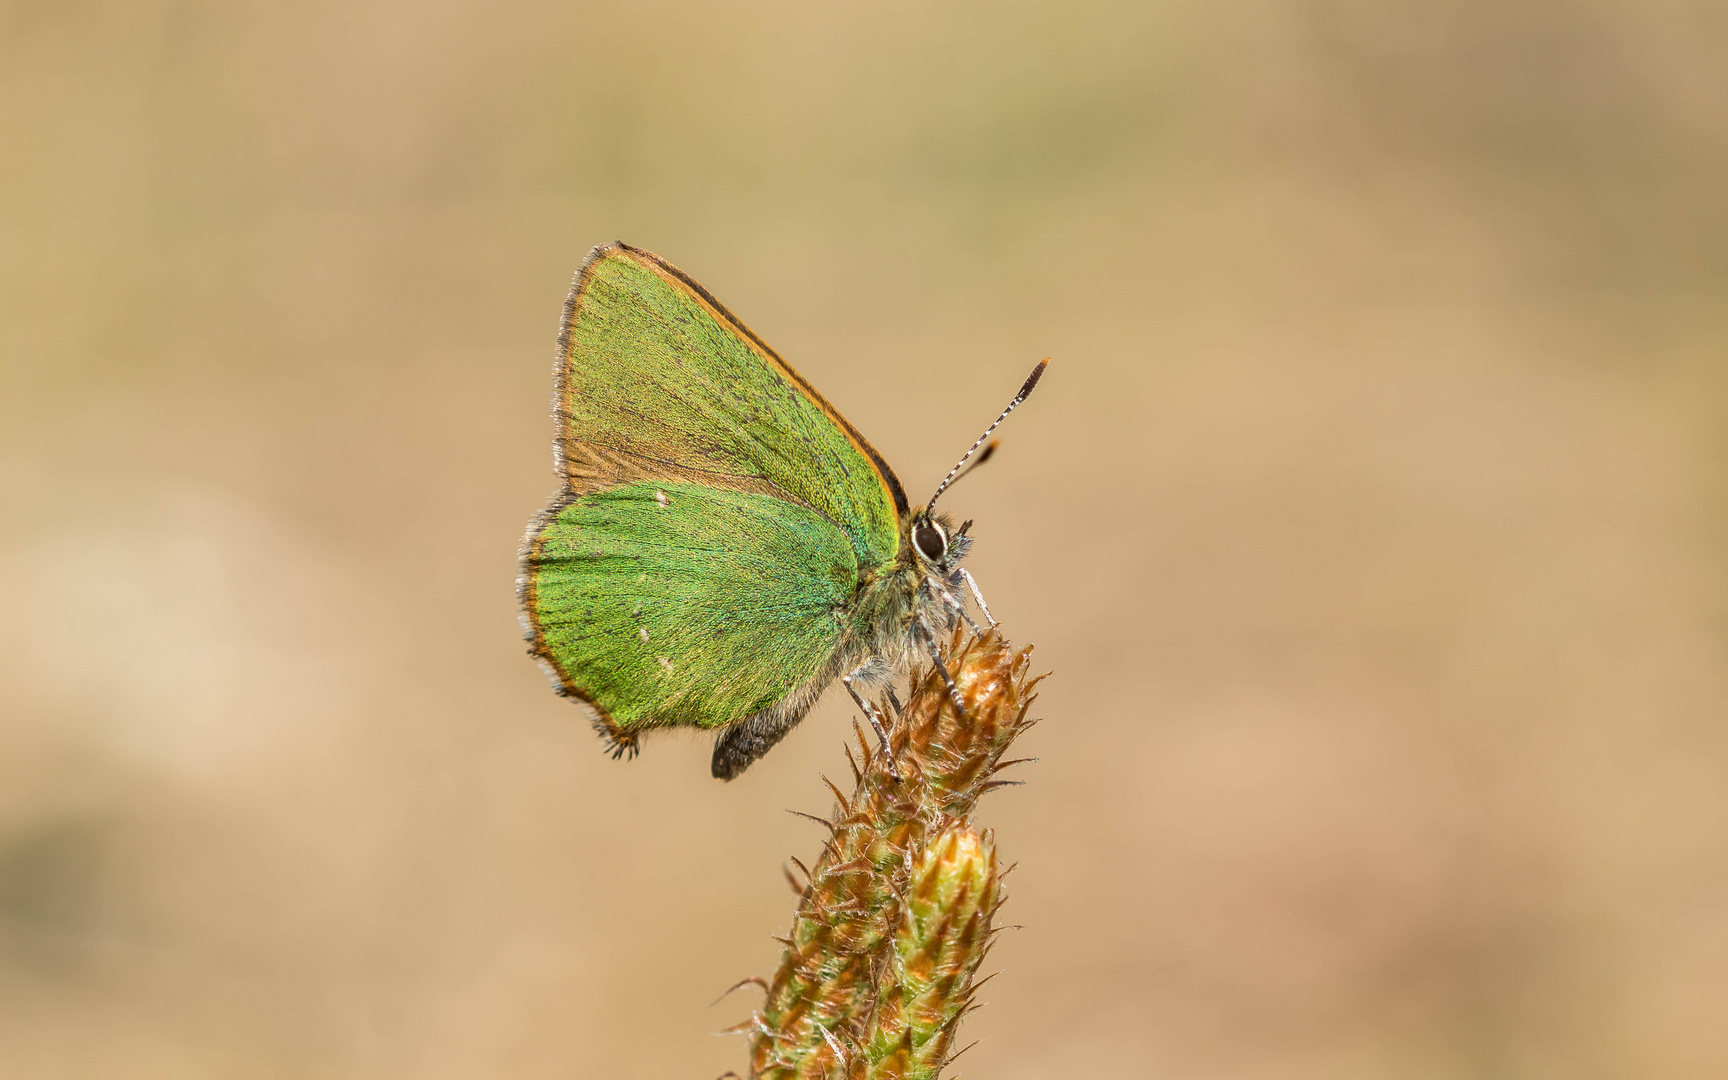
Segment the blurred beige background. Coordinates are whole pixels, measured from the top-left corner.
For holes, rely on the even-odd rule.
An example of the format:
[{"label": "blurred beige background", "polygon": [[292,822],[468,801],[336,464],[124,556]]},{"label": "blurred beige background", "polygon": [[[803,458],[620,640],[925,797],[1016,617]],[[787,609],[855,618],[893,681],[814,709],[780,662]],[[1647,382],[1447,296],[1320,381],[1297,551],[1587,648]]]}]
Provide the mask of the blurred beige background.
[{"label": "blurred beige background", "polygon": [[974,568],[1004,623],[1052,670],[1026,750],[1043,761],[983,809],[1017,871],[989,1007],[969,1021],[968,1076],[1223,1078],[1720,1078],[1728,1073],[1728,89],[1728,16],[1705,0],[873,5],[5,1],[0,13],[0,1072],[10,1078],[696,1078],[742,1065],[743,1044],[711,1034],[747,1015],[750,993],[709,1004],[738,977],[771,970],[792,905],[778,867],[819,841],[786,807],[822,812],[851,711],[834,698],[737,784],[710,781],[706,739],[666,737],[618,764],[521,651],[512,592],[517,540],[551,489],[547,400],[556,320],[570,275],[591,244],[620,237],[679,263],[752,323],[856,421],[921,497],[1044,354],[1055,363],[993,464],[955,492],[949,509],[978,519]]}]

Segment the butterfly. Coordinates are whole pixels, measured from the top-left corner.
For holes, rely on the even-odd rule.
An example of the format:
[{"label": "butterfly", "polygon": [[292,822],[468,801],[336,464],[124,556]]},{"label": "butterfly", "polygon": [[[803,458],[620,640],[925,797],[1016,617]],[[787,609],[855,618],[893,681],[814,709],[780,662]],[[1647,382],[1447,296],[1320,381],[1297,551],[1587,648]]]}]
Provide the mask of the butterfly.
[{"label": "butterfly", "polygon": [[[524,637],[559,693],[586,703],[615,756],[636,752],[642,733],[660,727],[692,727],[716,730],[711,774],[731,780],[799,723],[826,687],[838,677],[887,747],[882,713],[859,689],[885,685],[922,650],[947,679],[939,643],[967,614],[961,590],[970,593],[987,623],[996,625],[973,576],[958,565],[972,544],[969,527],[933,510],[936,502],[1005,417],[1032,392],[1049,361],[1038,364],[1013,400],[920,508],[911,508],[899,480],[872,445],[792,367],[691,277],[650,252],[615,242],[591,250],[565,303],[554,375],[554,467],[562,488],[531,521],[522,546],[518,587]],[[949,696],[963,709],[950,678]]]}]

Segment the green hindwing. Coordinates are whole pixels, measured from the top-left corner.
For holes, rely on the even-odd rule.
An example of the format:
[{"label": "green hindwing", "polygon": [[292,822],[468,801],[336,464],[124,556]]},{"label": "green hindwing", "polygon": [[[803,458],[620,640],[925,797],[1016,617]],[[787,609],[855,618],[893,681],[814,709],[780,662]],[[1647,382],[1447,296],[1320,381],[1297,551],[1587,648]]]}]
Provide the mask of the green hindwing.
[{"label": "green hindwing", "polygon": [[564,692],[592,703],[615,741],[624,746],[642,728],[670,725],[724,727],[767,710],[816,678],[831,675],[846,614],[864,577],[897,560],[906,501],[898,482],[867,441],[785,362],[692,280],[651,254],[612,243],[590,253],[567,303],[555,379],[555,454],[564,490],[532,526],[525,546],[521,589],[530,647],[551,669]]},{"label": "green hindwing", "polygon": [[529,553],[531,607],[544,651],[572,692],[598,706],[616,734],[667,724],[720,727],[773,705],[823,666],[840,642],[842,610],[855,586],[858,566],[846,538],[819,514],[779,498],[686,484],[637,484],[580,497],[550,512]]}]

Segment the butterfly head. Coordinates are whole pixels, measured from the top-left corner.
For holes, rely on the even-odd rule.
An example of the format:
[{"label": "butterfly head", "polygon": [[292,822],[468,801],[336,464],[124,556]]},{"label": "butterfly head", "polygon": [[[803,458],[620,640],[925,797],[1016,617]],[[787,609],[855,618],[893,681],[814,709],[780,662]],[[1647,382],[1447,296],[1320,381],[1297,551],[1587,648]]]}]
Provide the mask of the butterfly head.
[{"label": "butterfly head", "polygon": [[951,517],[946,514],[932,514],[928,508],[922,508],[911,517],[907,530],[907,545],[921,569],[926,572],[944,573],[959,563],[970,548],[972,540],[967,534],[972,523],[969,519],[956,528]]}]

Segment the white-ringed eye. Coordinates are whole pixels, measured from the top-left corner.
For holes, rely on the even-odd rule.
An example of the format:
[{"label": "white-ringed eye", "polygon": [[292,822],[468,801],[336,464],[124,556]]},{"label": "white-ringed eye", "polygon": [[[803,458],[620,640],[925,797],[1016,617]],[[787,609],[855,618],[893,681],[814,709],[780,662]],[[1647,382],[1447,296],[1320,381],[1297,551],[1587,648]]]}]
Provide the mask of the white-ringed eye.
[{"label": "white-ringed eye", "polygon": [[940,526],[931,521],[921,521],[913,528],[913,541],[920,553],[930,562],[941,562],[947,551],[947,536]]}]

